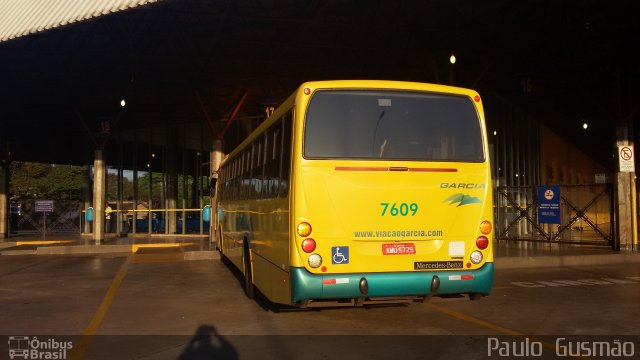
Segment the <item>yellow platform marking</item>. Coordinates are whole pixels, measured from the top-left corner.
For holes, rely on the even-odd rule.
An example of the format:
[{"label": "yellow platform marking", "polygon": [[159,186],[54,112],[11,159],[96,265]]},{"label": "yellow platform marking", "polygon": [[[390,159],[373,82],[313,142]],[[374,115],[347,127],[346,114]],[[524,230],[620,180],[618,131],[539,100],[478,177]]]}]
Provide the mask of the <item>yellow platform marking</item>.
[{"label": "yellow platform marking", "polygon": [[187,243],[165,243],[143,244],[133,244],[132,247],[132,252],[136,253],[139,249],[144,248],[174,248],[198,245],[198,243],[189,242]]},{"label": "yellow platform marking", "polygon": [[66,243],[71,243],[75,241],[71,240],[53,240],[47,241],[41,240],[43,241],[20,241],[16,242],[16,246],[27,245],[48,245]]},{"label": "yellow platform marking", "polygon": [[138,251],[141,249],[177,249],[188,246],[197,245],[197,243],[162,243],[158,244],[142,244],[132,245],[132,250],[135,255],[132,262],[137,264],[142,263],[158,263],[182,261],[184,260],[184,254],[182,251],[178,252],[162,253],[139,253]]}]

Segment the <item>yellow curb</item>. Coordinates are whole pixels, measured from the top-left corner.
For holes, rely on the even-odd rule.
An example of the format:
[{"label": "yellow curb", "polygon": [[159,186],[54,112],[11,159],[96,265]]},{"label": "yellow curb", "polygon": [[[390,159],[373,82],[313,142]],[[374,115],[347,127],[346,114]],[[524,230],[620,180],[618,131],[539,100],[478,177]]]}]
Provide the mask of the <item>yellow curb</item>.
[{"label": "yellow curb", "polygon": [[72,240],[53,240],[49,241],[20,241],[16,242],[16,246],[27,245],[48,245],[55,244],[68,243],[75,242]]},{"label": "yellow curb", "polygon": [[197,243],[164,243],[162,244],[133,244],[132,247],[132,252],[136,252],[141,248],[167,248],[184,247],[188,246],[197,245]]}]

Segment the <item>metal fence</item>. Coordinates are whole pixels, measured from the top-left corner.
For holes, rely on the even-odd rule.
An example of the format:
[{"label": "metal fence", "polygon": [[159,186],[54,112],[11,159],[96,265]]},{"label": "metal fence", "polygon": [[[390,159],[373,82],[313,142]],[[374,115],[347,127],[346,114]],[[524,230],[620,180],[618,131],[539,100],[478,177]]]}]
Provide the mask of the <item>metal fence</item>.
[{"label": "metal fence", "polygon": [[561,191],[560,212],[560,224],[543,224],[538,221],[538,203],[537,186],[498,187],[496,191],[495,209],[496,239],[505,240],[518,240],[596,245],[600,245],[614,247],[613,204],[613,189],[611,184],[591,184],[587,185],[568,185],[560,186]]},{"label": "metal fence", "polygon": [[81,201],[65,199],[63,200],[53,200],[53,212],[47,213],[36,212],[35,199],[22,199],[20,200],[12,200],[11,205],[11,212],[9,226],[10,233],[17,234],[42,233],[44,230],[46,217],[46,232],[51,234],[58,233],[80,233]]}]

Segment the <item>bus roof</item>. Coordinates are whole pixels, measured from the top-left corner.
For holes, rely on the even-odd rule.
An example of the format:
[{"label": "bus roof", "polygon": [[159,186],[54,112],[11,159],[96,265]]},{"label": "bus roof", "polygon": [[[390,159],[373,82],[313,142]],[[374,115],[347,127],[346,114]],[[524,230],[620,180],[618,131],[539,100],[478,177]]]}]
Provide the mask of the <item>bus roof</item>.
[{"label": "bus roof", "polygon": [[326,81],[312,81],[303,83],[297,91],[302,91],[305,87],[312,90],[323,89],[361,88],[372,89],[379,89],[410,90],[444,93],[466,95],[472,97],[479,94],[475,91],[470,89],[458,87],[427,83],[402,81],[382,80],[330,80]]}]

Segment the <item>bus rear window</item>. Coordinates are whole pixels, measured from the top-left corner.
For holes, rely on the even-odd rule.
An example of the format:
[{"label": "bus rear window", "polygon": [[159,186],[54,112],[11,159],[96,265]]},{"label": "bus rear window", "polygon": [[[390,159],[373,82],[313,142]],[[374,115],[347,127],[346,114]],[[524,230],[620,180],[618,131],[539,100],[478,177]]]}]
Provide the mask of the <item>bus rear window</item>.
[{"label": "bus rear window", "polygon": [[392,91],[325,90],[317,92],[312,98],[307,111],[304,138],[304,157],[314,159],[371,159],[439,161],[483,162],[485,157],[483,150],[482,133],[479,119],[473,103],[468,97],[462,96],[428,93]]}]

